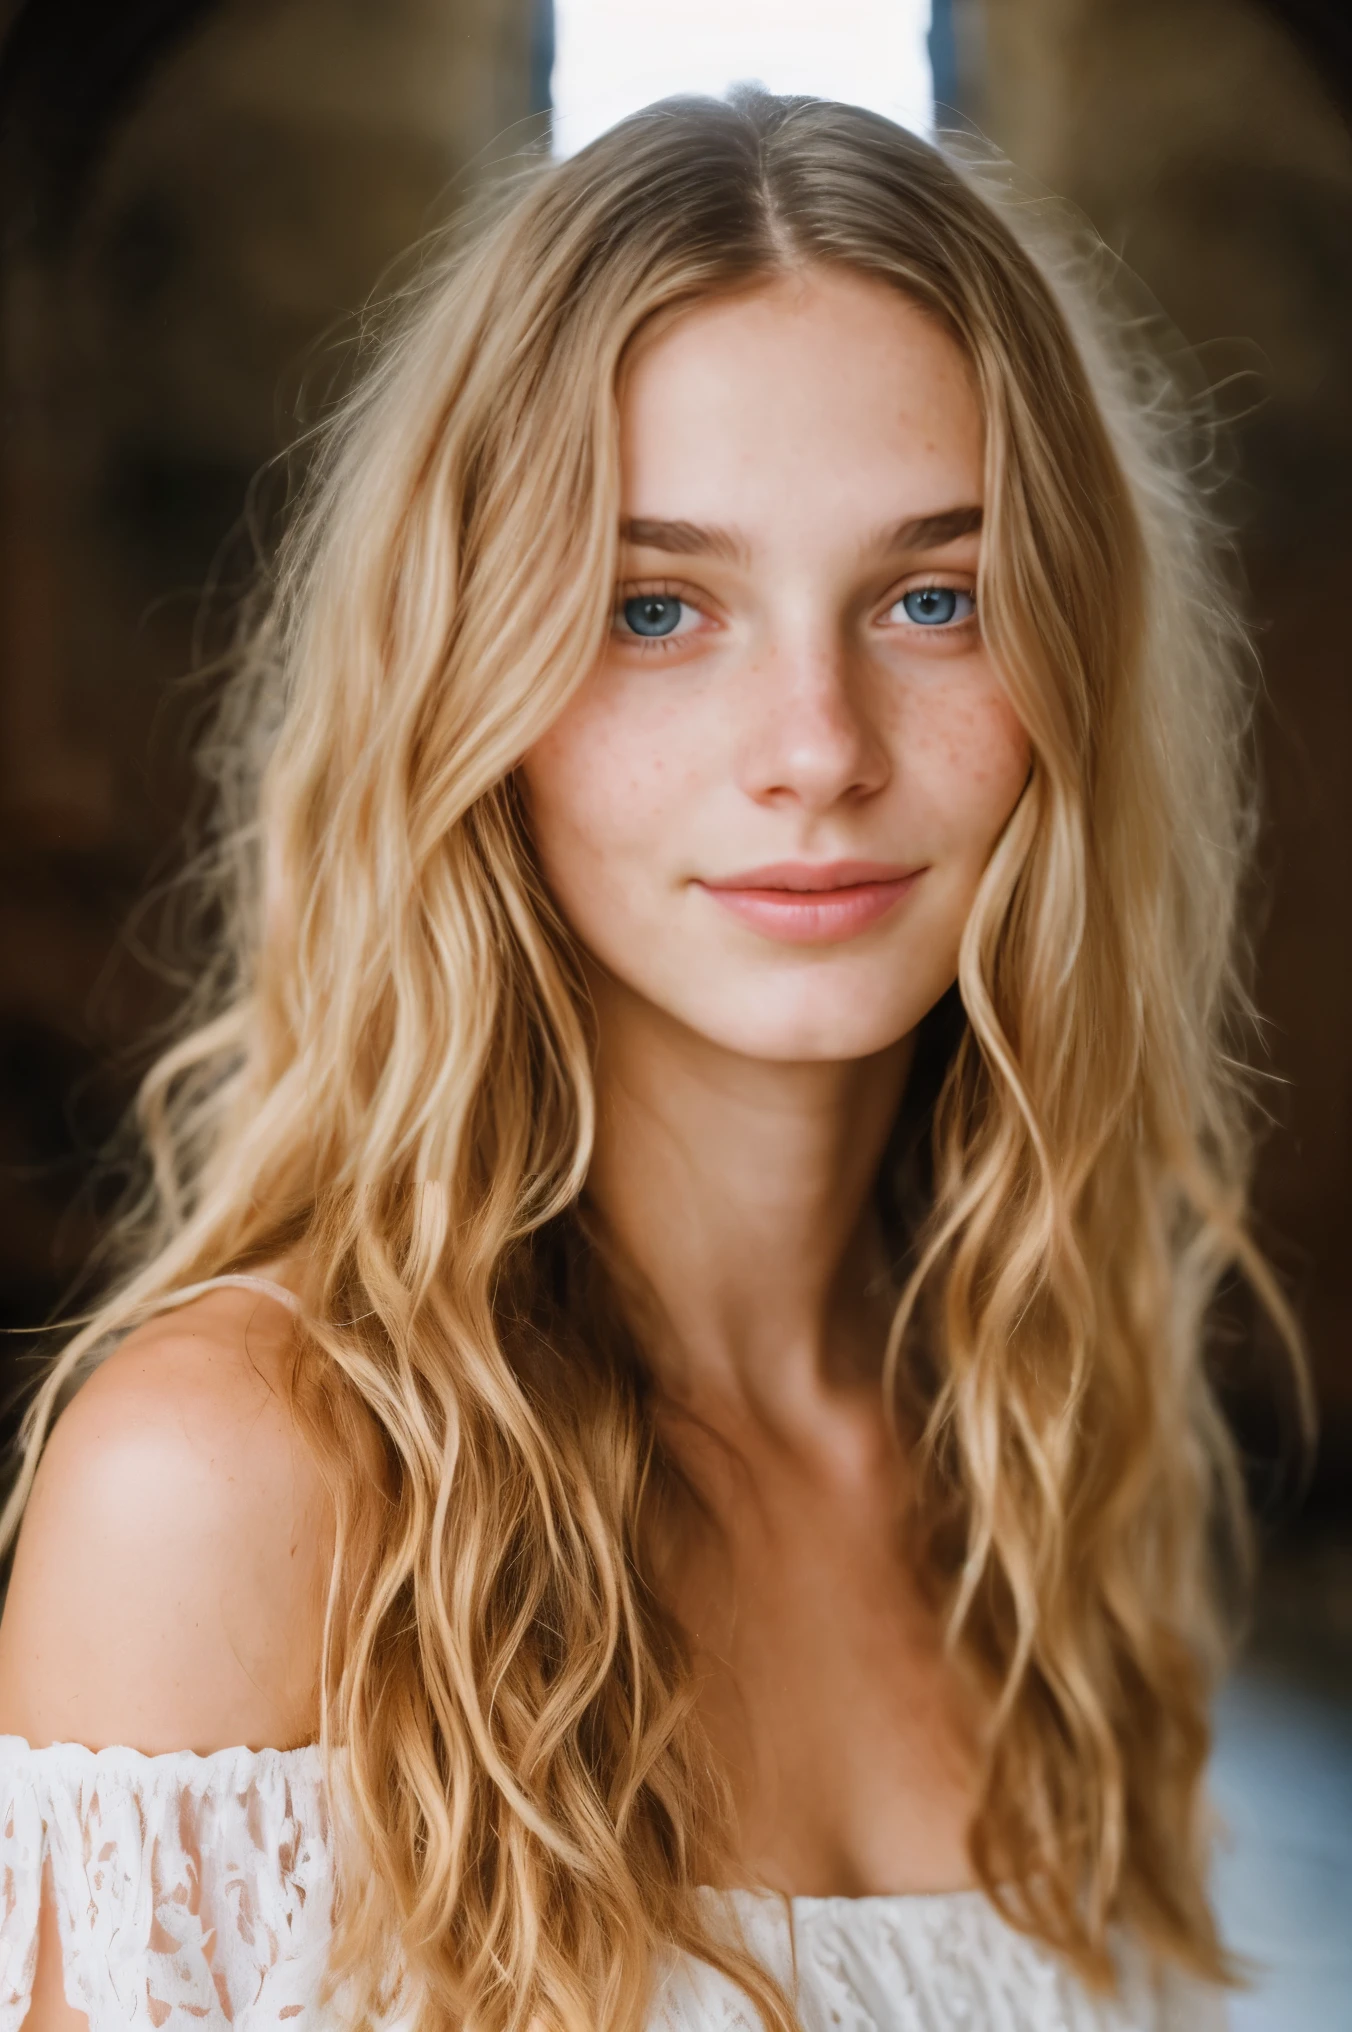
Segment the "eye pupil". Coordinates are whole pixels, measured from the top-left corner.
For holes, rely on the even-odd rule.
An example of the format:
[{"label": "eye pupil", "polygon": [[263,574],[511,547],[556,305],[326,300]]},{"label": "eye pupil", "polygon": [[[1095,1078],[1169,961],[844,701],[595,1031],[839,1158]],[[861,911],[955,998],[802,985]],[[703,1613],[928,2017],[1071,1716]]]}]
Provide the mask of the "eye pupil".
[{"label": "eye pupil", "polygon": [[923,624],[942,625],[951,622],[956,614],[959,595],[955,588],[926,587],[914,590],[904,595],[901,603],[909,619]]},{"label": "eye pupil", "polygon": [[669,595],[644,594],[627,599],[624,603],[623,612],[626,625],[637,635],[648,637],[660,637],[670,634],[679,622],[682,602],[676,597]]}]

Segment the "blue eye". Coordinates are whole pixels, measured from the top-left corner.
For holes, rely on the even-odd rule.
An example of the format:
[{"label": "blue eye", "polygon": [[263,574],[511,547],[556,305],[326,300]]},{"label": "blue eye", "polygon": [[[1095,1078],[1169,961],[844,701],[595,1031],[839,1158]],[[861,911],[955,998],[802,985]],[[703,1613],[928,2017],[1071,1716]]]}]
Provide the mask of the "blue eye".
[{"label": "blue eye", "polygon": [[957,588],[938,586],[927,586],[914,589],[904,594],[896,604],[911,623],[932,627],[949,625],[969,619],[975,612],[975,599],[971,593]]},{"label": "blue eye", "polygon": [[675,595],[646,593],[628,598],[623,603],[621,610],[625,626],[637,636],[652,639],[671,635],[680,623],[684,602]]}]

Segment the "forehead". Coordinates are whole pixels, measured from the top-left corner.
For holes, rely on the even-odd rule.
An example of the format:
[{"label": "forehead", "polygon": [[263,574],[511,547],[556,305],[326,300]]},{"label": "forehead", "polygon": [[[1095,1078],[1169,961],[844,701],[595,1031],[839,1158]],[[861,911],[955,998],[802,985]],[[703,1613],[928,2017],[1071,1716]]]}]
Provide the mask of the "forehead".
[{"label": "forehead", "polygon": [[935,318],[881,280],[822,268],[781,277],[750,293],[699,304],[638,343],[620,391],[625,514],[755,524],[811,515],[819,522],[869,522],[982,498],[983,430],[974,379],[963,353]]}]

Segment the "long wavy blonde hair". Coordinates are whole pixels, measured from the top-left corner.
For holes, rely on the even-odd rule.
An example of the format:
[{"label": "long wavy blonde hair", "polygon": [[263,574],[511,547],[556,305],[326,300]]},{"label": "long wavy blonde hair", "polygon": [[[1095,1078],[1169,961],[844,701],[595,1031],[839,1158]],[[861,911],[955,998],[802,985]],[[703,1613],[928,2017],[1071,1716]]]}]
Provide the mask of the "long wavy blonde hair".
[{"label": "long wavy blonde hair", "polygon": [[294,1351],[294,1403],[332,1486],[338,1529],[325,1635],[321,1736],[344,1772],[335,1975],[375,2015],[404,1970],[429,2027],[624,2032],[640,2023],[659,1955],[685,1947],[742,1980],[771,2026],[789,2026],[792,2007],[695,1893],[734,1874],[726,1799],[696,1718],[687,1648],[653,1581],[662,1461],[642,1358],[581,1207],[593,1127],[592,1031],[573,946],[538,878],[513,772],[595,663],[611,620],[619,509],[617,383],[630,342],[650,320],[807,264],[841,265],[898,289],[940,321],[970,360],[985,414],[986,491],[979,602],[989,646],[1032,740],[1032,777],[987,867],[960,952],[961,1027],[923,1119],[924,1203],[898,1239],[898,1305],[884,1385],[924,1474],[917,1558],[992,1715],[970,1854],[991,1897],[1095,1981],[1111,1982],[1114,1925],[1207,1976],[1227,1973],[1205,1895],[1207,1699],[1217,1654],[1216,1518],[1240,1532],[1238,1476],[1201,1365],[1202,1316],[1222,1270],[1237,1262],[1282,1311],[1242,1225],[1249,1143],[1234,1041],[1247,1009],[1236,965],[1236,896],[1247,846],[1245,652],[1168,377],[1105,343],[1087,299],[994,185],[879,117],[830,103],[752,95],[651,107],[562,164],[534,169],[492,223],[431,267],[323,440],[212,747],[224,812],[215,879],[228,924],[205,1010],[148,1076],[139,1104],[154,1180],[126,1228],[134,1260],[34,1400],[11,1532],[60,1392],[127,1327],[198,1280],[303,1251],[306,1317]]}]

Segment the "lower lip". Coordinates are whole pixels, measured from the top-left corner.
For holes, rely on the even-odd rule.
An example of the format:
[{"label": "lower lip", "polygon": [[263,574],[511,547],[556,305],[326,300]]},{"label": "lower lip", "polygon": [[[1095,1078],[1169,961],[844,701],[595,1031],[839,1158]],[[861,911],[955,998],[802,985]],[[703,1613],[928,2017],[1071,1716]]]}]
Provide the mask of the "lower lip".
[{"label": "lower lip", "polygon": [[761,934],[789,943],[824,944],[846,941],[875,925],[914,887],[920,871],[897,879],[815,891],[768,888],[717,888],[700,884],[717,904]]}]

